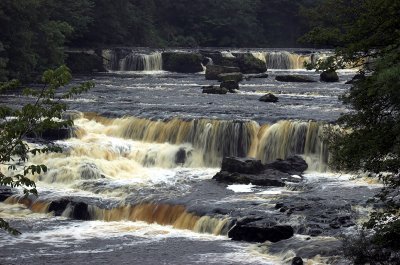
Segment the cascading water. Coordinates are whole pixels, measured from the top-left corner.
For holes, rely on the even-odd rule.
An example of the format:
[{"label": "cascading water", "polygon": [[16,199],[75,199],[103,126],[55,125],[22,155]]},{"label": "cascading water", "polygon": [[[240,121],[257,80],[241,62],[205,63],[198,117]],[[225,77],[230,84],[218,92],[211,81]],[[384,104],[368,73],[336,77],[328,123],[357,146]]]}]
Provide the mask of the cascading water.
[{"label": "cascading water", "polygon": [[161,53],[157,52],[156,53],[150,54],[137,54],[133,53],[128,55],[120,61],[119,71],[158,71],[162,70],[162,57]]}]

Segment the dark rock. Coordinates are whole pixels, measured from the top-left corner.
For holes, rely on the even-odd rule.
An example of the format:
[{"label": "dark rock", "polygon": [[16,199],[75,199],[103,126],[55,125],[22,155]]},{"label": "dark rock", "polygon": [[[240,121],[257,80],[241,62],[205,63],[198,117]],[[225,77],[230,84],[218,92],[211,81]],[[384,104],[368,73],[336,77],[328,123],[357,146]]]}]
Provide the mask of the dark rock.
[{"label": "dark rock", "polygon": [[247,80],[251,80],[253,78],[267,78],[270,76],[266,73],[261,73],[259,74],[249,74],[245,75],[244,79],[245,78]]},{"label": "dark rock", "polygon": [[292,264],[293,265],[303,265],[304,263],[301,257],[295,257],[294,259],[293,257]]},{"label": "dark rock", "polygon": [[186,154],[186,150],[184,148],[180,148],[176,154],[175,157],[175,163],[178,164],[184,164],[186,161],[187,156]]},{"label": "dark rock", "polygon": [[218,80],[218,76],[221,74],[230,73],[236,73],[240,72],[240,69],[236,67],[229,67],[217,65],[208,65],[206,68],[206,73],[205,75],[207,80]]},{"label": "dark rock", "polygon": [[291,238],[294,234],[294,231],[292,227],[287,225],[276,225],[268,222],[258,221],[253,222],[245,223],[238,222],[235,226],[232,227],[228,234],[228,237],[234,240],[239,241],[253,242],[257,242],[261,243],[266,241],[275,242]]},{"label": "dark rock", "polygon": [[316,81],[309,77],[304,75],[279,75],[275,77],[275,80],[282,82],[302,82],[307,83],[316,82]]},{"label": "dark rock", "polygon": [[278,97],[277,97],[271,93],[269,93],[265,95],[260,98],[259,97],[259,101],[266,102],[270,102],[275,103],[279,101]]},{"label": "dark rock", "polygon": [[356,74],[352,79],[345,83],[346,84],[354,84],[365,79],[366,78],[364,74]]},{"label": "dark rock", "polygon": [[267,71],[266,63],[263,61],[255,57],[251,54],[238,54],[236,58],[238,66],[239,66],[241,72],[246,74],[250,74],[263,73]]},{"label": "dark rock", "polygon": [[218,77],[218,81],[223,82],[228,81],[232,81],[239,82],[243,80],[243,74],[239,72],[235,72],[237,73],[227,73],[219,74]]},{"label": "dark rock", "polygon": [[95,53],[91,52],[66,52],[67,57],[66,60],[66,65],[71,69],[72,73],[77,74],[88,74],[96,72],[105,72],[107,71],[104,66],[103,62],[103,58]]},{"label": "dark rock", "polygon": [[204,59],[202,55],[198,53],[180,52],[162,52],[163,67],[163,71],[164,70],[172,72],[187,73],[195,73],[203,71],[202,63]]},{"label": "dark rock", "polygon": [[232,93],[236,92],[235,91],[235,90],[239,90],[239,83],[233,80],[229,81],[225,81],[220,84],[220,87],[223,88],[230,90],[228,91]]},{"label": "dark rock", "polygon": [[211,94],[226,94],[228,93],[228,89],[218,86],[206,86],[201,88],[203,89],[202,93]]},{"label": "dark rock", "polygon": [[326,71],[322,72],[320,76],[320,80],[323,82],[337,82],[339,81],[339,77],[337,73],[334,71]]},{"label": "dark rock", "polygon": [[71,137],[73,133],[73,129],[71,128],[67,128],[64,127],[60,128],[55,128],[47,129],[42,132],[38,132],[30,133],[26,136],[29,138],[41,139],[49,141],[63,140]]},{"label": "dark rock", "polygon": [[268,186],[281,187],[285,186],[285,180],[291,180],[291,176],[289,174],[285,173],[272,169],[268,169],[258,174],[232,173],[233,172],[222,171],[217,174],[212,178],[219,182],[229,184],[250,184],[262,186]]},{"label": "dark rock", "polygon": [[221,171],[226,171],[232,173],[233,173],[256,174],[261,173],[264,169],[264,165],[262,164],[260,160],[255,159],[251,158],[227,157],[225,157],[222,162]]},{"label": "dark rock", "polygon": [[11,189],[11,188],[4,186],[0,186],[0,202],[2,202],[6,200],[8,198],[13,195],[13,193]]},{"label": "dark rock", "polygon": [[264,167],[274,169],[293,175],[299,175],[303,173],[308,167],[308,165],[305,160],[298,156],[293,156],[283,160],[279,159],[273,162],[268,164]]},{"label": "dark rock", "polygon": [[54,212],[54,215],[57,216],[61,216],[62,214],[70,203],[71,203],[71,201],[67,199],[59,199],[61,200],[53,201],[51,202],[49,206],[49,212]]},{"label": "dark rock", "polygon": [[74,205],[73,210],[71,217],[72,218],[78,220],[90,220],[90,215],[88,210],[88,206],[86,203],[82,202],[79,202]]}]

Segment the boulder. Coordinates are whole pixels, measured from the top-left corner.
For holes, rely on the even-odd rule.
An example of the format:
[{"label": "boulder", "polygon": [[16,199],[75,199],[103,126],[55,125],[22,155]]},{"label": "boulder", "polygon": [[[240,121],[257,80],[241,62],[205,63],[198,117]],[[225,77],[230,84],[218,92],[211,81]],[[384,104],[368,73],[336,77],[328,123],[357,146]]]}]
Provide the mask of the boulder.
[{"label": "boulder", "polygon": [[239,82],[243,80],[243,74],[239,72],[235,72],[237,73],[226,73],[220,74],[216,77],[218,78],[217,80],[221,82],[228,81],[234,81]]},{"label": "boulder", "polygon": [[55,217],[56,216],[61,216],[63,213],[67,208],[67,207],[71,207],[71,212],[69,216],[68,217],[73,219],[80,220],[90,220],[90,215],[88,209],[88,204],[84,202],[79,202],[71,201],[73,200],[66,198],[64,198],[56,201],[52,201],[49,206],[49,212],[54,212]]},{"label": "boulder", "polygon": [[229,157],[225,157],[222,162],[221,171],[225,171],[233,173],[235,172],[239,173],[252,174],[256,174],[260,173],[264,170],[264,166],[261,162],[261,161],[256,159],[250,158]]},{"label": "boulder", "polygon": [[270,102],[275,103],[279,101],[278,97],[277,97],[271,93],[269,93],[265,95],[260,98],[259,97],[259,101],[266,102]]},{"label": "boulder", "polygon": [[273,169],[293,175],[300,175],[305,171],[307,170],[308,166],[308,165],[304,159],[303,159],[299,156],[292,156],[284,160],[280,159],[278,159],[275,161],[266,165],[265,164],[265,168]]},{"label": "boulder", "polygon": [[256,174],[251,174],[232,172],[222,171],[217,173],[213,178],[215,180],[222,183],[229,184],[251,184],[261,186],[266,186],[281,187],[285,186],[285,181],[288,180],[291,182],[292,178],[289,174],[281,172],[277,170],[269,169],[265,169],[262,173]]},{"label": "boulder", "polygon": [[240,69],[236,67],[229,67],[218,65],[208,65],[206,68],[206,73],[205,75],[207,80],[218,80],[218,76],[221,74],[230,73],[236,73],[240,72]]},{"label": "boulder", "polygon": [[229,90],[229,92],[233,93],[236,91],[234,90],[239,90],[239,83],[233,80],[229,80],[231,81],[225,81],[220,84],[220,88],[224,88]]},{"label": "boulder", "polygon": [[72,73],[77,74],[89,74],[97,72],[105,72],[107,71],[104,66],[103,62],[103,58],[95,53],[83,52],[66,52],[67,57],[66,58],[66,65],[71,69]]},{"label": "boulder", "polygon": [[186,162],[187,156],[186,150],[184,148],[180,148],[176,154],[175,157],[175,164],[184,164]]},{"label": "boulder", "polygon": [[202,93],[211,94],[226,94],[228,93],[228,89],[224,88],[225,87],[215,86],[205,86],[201,88],[203,89]]},{"label": "boulder", "polygon": [[242,222],[238,221],[231,229],[228,233],[228,237],[236,241],[256,242],[261,243],[266,241],[275,242],[273,243],[293,237],[294,231],[292,227],[288,225],[276,225],[275,223],[267,222],[263,220],[248,222],[249,221]]},{"label": "boulder", "polygon": [[237,64],[239,67],[241,72],[246,74],[250,74],[263,73],[267,71],[267,67],[265,62],[255,57],[251,54],[238,54],[236,58]]},{"label": "boulder", "polygon": [[195,73],[203,71],[202,63],[204,58],[201,54],[197,53],[181,52],[163,52],[162,55],[163,66],[163,70],[172,72],[187,73]]},{"label": "boulder", "polygon": [[365,75],[363,74],[356,74],[353,78],[345,83],[346,84],[354,84],[365,79]]},{"label": "boulder", "polygon": [[337,82],[339,81],[339,77],[338,74],[334,71],[323,71],[320,76],[320,81],[325,82]]},{"label": "boulder", "polygon": [[307,165],[305,161],[298,156],[289,158],[286,160],[278,160],[270,164],[264,165],[258,160],[251,158],[225,157],[222,162],[221,171],[216,174],[213,179],[219,182],[229,184],[250,184],[262,186],[267,186],[284,187],[286,181],[295,182],[300,182],[302,178],[296,177],[292,177],[292,175],[300,175],[303,171],[307,169]]},{"label": "boulder", "polygon": [[275,80],[282,82],[298,82],[308,83],[317,82],[308,76],[304,75],[279,75],[275,77]]}]

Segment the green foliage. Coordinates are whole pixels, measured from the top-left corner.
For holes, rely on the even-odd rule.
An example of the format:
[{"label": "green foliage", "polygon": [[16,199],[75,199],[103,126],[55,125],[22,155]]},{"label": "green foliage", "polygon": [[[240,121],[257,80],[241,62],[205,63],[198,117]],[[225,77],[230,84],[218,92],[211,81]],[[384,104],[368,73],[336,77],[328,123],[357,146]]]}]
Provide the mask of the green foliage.
[{"label": "green foliage", "polygon": [[0,74],[0,81],[16,78],[24,82],[30,81],[46,69],[55,67],[64,63],[64,47],[69,38],[79,36],[85,32],[91,20],[88,15],[92,6],[92,2],[88,0],[82,1],[28,0],[2,0],[0,3]]},{"label": "green foliage", "polygon": [[317,64],[317,68],[335,70],[349,65],[361,67],[360,73],[365,77],[355,82],[349,92],[341,97],[342,101],[349,107],[349,111],[341,116],[338,121],[340,128],[332,126],[327,132],[331,155],[331,167],[337,170],[357,171],[361,170],[379,173],[385,184],[385,188],[381,192],[377,198],[381,205],[380,209],[372,213],[371,217],[364,227],[373,233],[364,244],[355,243],[353,249],[346,254],[357,264],[363,264],[367,262],[375,262],[379,264],[397,264],[400,259],[399,255],[400,247],[398,239],[400,235],[400,196],[399,191],[400,183],[399,179],[400,165],[400,32],[398,28],[400,21],[400,2],[389,0],[353,0],[349,1],[325,0],[318,6],[308,11],[311,16],[314,28],[303,39],[316,43],[335,47],[335,55],[325,62]]},{"label": "green foliage", "polygon": [[[0,106],[0,186],[7,186],[12,188],[19,187],[23,189],[25,195],[32,194],[37,194],[35,183],[28,176],[48,171],[46,165],[28,165],[29,156],[41,153],[56,152],[62,150],[51,143],[47,145],[39,147],[33,147],[25,141],[26,137],[30,135],[38,135],[47,130],[72,126],[72,120],[62,120],[62,113],[66,110],[66,106],[62,100],[69,98],[87,91],[94,86],[91,82],[84,83],[80,85],[69,87],[66,91],[64,87],[71,82],[72,77],[69,69],[65,65],[56,69],[44,72],[42,79],[44,85],[39,89],[34,89],[24,88],[23,95],[36,99],[32,102],[25,105],[20,109],[13,109],[4,106]],[[20,88],[19,82],[14,80],[0,85],[0,93],[7,90]],[[0,219],[0,227],[12,233],[16,233],[4,220]]]}]

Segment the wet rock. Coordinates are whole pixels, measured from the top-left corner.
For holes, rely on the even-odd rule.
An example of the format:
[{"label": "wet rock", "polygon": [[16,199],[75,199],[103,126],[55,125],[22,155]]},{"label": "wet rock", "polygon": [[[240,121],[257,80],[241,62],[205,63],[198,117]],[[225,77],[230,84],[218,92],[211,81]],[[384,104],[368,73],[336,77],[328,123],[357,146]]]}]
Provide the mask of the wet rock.
[{"label": "wet rock", "polygon": [[275,103],[279,101],[278,97],[277,97],[271,93],[269,93],[265,95],[260,98],[259,97],[259,101],[266,102],[270,102]]},{"label": "wet rock", "polygon": [[13,195],[13,193],[11,189],[11,188],[4,186],[0,186],[0,202],[2,202],[6,200],[8,198]]},{"label": "wet rock", "polygon": [[309,83],[316,82],[316,81],[309,77],[304,75],[279,75],[275,77],[275,80],[282,82],[296,82]]},{"label": "wet rock", "polygon": [[71,201],[67,199],[61,199],[59,200],[53,201],[50,203],[48,211],[50,212],[54,212],[54,215],[57,216],[61,216],[62,214],[70,203],[71,203]]},{"label": "wet rock", "polygon": [[225,81],[220,84],[220,88],[223,88],[228,89],[229,92],[233,93],[236,91],[234,90],[239,90],[239,83],[237,81],[231,80],[229,81]]},{"label": "wet rock", "polygon": [[241,72],[246,74],[250,74],[263,73],[267,71],[266,63],[260,59],[256,58],[251,54],[238,54],[236,58],[236,60]]},{"label": "wet rock", "polygon": [[176,154],[175,157],[175,164],[184,164],[186,161],[187,156],[186,154],[186,150],[184,148],[180,148]]},{"label": "wet rock", "polygon": [[202,93],[211,94],[226,94],[228,93],[228,89],[224,88],[225,87],[215,86],[206,86],[201,88],[203,89]]},{"label": "wet rock", "polygon": [[78,202],[73,206],[73,210],[71,216],[71,218],[78,220],[90,220],[90,215],[88,209],[88,204],[87,204],[83,202]]},{"label": "wet rock", "polygon": [[308,165],[305,160],[298,156],[292,156],[284,160],[280,159],[268,164],[264,167],[274,169],[293,175],[300,175],[305,171],[307,170],[308,166]]},{"label": "wet rock", "polygon": [[218,76],[221,74],[230,73],[236,73],[240,72],[240,69],[237,67],[230,67],[218,65],[208,65],[206,68],[206,72],[205,76],[207,80],[218,80]]},{"label": "wet rock", "polygon": [[73,128],[70,128],[63,127],[59,128],[55,128],[47,129],[42,132],[36,132],[30,133],[26,136],[29,138],[33,138],[40,141],[40,139],[48,141],[52,141],[63,140],[70,138],[73,133]]},{"label": "wet rock", "polygon": [[237,241],[256,242],[261,243],[266,241],[275,242],[291,238],[294,234],[294,231],[292,227],[287,225],[277,225],[273,223],[269,222],[265,222],[263,219],[259,221],[249,222],[238,222],[231,229],[228,233],[228,237],[232,239]]},{"label": "wet rock", "polygon": [[212,178],[219,182],[229,184],[250,184],[262,186],[268,186],[281,187],[285,186],[285,181],[291,180],[291,176],[289,174],[285,173],[275,170],[271,169],[266,169],[262,173],[256,174],[234,173],[225,171],[221,171]]},{"label": "wet rock", "polygon": [[185,73],[195,73],[203,71],[202,63],[204,58],[201,54],[197,53],[183,52],[163,52],[162,55],[163,66],[163,70],[172,72]]},{"label": "wet rock", "polygon": [[293,265],[303,265],[304,263],[301,257],[295,257],[294,259],[293,257],[292,264]]},{"label": "wet rock", "polygon": [[98,72],[105,72],[107,71],[104,66],[103,63],[103,58],[95,53],[93,52],[74,52],[69,51],[65,53],[68,55],[67,56],[66,61],[66,65],[71,69],[72,73],[77,74],[88,74]]},{"label": "wet rock", "polygon": [[355,226],[355,224],[350,216],[341,216],[339,217],[335,217],[337,218],[333,219],[329,225],[330,227],[334,229],[338,229],[342,227],[348,227]]},{"label": "wet rock", "polygon": [[346,84],[354,84],[365,79],[366,78],[364,74],[356,74],[353,78],[345,83]]},{"label": "wet rock", "polygon": [[339,77],[337,73],[334,71],[326,71],[322,72],[320,76],[320,80],[323,82],[337,82],[339,81]]},{"label": "wet rock", "polygon": [[222,82],[231,81],[239,82],[243,80],[243,74],[239,72],[234,72],[236,73],[227,73],[219,74],[218,77],[218,81]]},{"label": "wet rock", "polygon": [[256,159],[250,158],[229,157],[225,157],[222,162],[221,171],[233,172],[249,174],[256,174],[260,173],[264,170],[264,166],[261,162],[261,161]]},{"label": "wet rock", "polygon": [[258,74],[248,74],[243,77],[247,80],[251,80],[253,78],[257,78],[255,79],[259,78],[259,79],[263,78],[267,78],[270,76],[266,73],[262,73]]}]

